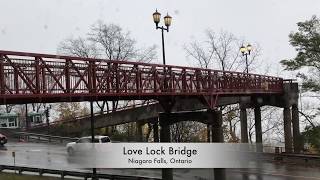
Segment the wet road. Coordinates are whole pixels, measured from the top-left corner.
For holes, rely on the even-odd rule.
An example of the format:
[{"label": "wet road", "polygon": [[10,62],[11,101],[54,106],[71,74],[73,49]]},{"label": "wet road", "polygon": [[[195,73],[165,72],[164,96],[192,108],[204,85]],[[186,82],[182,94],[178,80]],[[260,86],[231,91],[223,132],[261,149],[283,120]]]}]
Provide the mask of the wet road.
[{"label": "wet road", "polygon": [[[5,151],[4,149],[0,150],[0,164],[13,165],[15,160],[12,156],[12,151],[16,152],[15,163],[18,166],[24,166],[42,168],[65,170],[84,171],[91,171],[77,168],[70,158],[67,154],[65,146],[60,145],[37,143],[7,143]],[[303,166],[294,164],[286,164],[268,161],[257,164],[252,164],[250,169],[227,169],[227,179],[230,180],[305,180],[320,180],[320,167]],[[213,180],[213,169],[174,169],[174,180]],[[131,175],[135,175],[153,177],[161,177],[161,169],[98,169],[98,172],[110,174]]]}]

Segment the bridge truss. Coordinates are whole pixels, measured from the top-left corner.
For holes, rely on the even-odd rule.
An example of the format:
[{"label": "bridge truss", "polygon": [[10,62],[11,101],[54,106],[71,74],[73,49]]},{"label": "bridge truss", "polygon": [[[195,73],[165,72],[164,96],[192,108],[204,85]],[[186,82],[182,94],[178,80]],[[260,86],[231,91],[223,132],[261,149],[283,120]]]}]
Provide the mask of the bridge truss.
[{"label": "bridge truss", "polygon": [[274,94],[283,92],[283,78],[253,74],[186,67],[121,61],[63,56],[20,52],[4,51],[0,51],[0,104],[16,104],[38,102],[48,103],[53,102],[80,101],[117,100],[128,100],[157,99],[165,97],[181,96],[184,97],[201,97],[211,101],[218,96],[236,96],[260,94]]}]

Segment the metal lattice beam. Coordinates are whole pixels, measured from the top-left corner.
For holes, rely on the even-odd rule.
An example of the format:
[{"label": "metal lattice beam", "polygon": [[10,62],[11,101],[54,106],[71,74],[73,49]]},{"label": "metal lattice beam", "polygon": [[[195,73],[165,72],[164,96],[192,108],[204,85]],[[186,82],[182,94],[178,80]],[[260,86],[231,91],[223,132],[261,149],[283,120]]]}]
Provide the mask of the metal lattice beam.
[{"label": "metal lattice beam", "polygon": [[181,96],[206,97],[212,103],[217,96],[238,96],[260,94],[281,94],[283,91],[283,78],[253,74],[186,67],[153,64],[130,62],[117,61],[52,55],[6,51],[0,51],[0,104],[11,103],[46,102],[76,101],[128,99],[155,99],[166,96]]}]

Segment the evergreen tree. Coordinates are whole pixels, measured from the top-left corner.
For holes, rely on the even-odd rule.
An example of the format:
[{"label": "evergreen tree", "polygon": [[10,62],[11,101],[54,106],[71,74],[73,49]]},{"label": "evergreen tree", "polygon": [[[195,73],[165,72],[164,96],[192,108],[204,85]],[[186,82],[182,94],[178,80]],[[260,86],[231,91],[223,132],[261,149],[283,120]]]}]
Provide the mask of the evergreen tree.
[{"label": "evergreen tree", "polygon": [[286,70],[294,71],[297,70],[301,70],[302,68],[306,68],[309,70],[307,74],[300,72],[296,76],[302,78],[303,82],[303,89],[312,91],[316,92],[320,91],[320,82],[319,84],[320,76],[320,19],[315,16],[314,15],[311,19],[304,22],[297,22],[298,28],[298,32],[293,32],[289,34],[289,41],[292,46],[296,49],[297,53],[296,57],[292,59],[286,60],[281,61],[282,65],[284,65]]}]

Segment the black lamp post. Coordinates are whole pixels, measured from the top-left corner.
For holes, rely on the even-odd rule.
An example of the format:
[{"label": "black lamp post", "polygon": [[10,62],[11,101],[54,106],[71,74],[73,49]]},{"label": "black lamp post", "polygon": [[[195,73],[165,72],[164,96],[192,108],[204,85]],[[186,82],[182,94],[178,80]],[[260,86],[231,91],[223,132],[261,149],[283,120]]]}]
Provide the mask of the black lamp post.
[{"label": "black lamp post", "polygon": [[161,14],[156,10],[155,14],[154,12],[153,14],[153,18],[154,22],[156,25],[156,29],[161,29],[162,35],[162,44],[163,58],[163,62],[164,66],[166,64],[165,61],[165,56],[164,39],[164,31],[165,29],[168,33],[169,31],[169,26],[171,25],[172,17],[167,14],[164,18],[164,21],[165,27],[163,26],[159,26],[159,25]]},{"label": "black lamp post", "polygon": [[250,55],[252,48],[253,47],[249,44],[246,46],[242,45],[240,48],[240,52],[241,52],[244,57],[245,55],[246,65],[246,73],[248,73],[248,55]]},{"label": "black lamp post", "polygon": [[[154,12],[153,14],[153,18],[154,22],[156,25],[156,29],[161,29],[162,37],[162,47],[163,61],[163,65],[167,65],[166,64],[165,57],[164,37],[164,33],[165,29],[168,33],[169,31],[169,26],[171,25],[172,17],[167,14],[164,18],[164,21],[165,27],[163,26],[159,26],[159,25],[161,14],[156,10],[155,14]],[[171,180],[173,179],[173,173],[172,169],[162,169],[162,179]],[[168,85],[167,86],[166,75],[166,67],[164,66],[164,92],[166,92]],[[158,131],[158,127],[156,124],[154,131]],[[163,129],[160,131],[163,131],[164,127]],[[161,138],[163,138],[162,136],[161,134]],[[162,134],[162,133],[163,132],[159,133]],[[169,131],[170,133],[170,130]],[[158,140],[158,137],[157,138]]]}]

